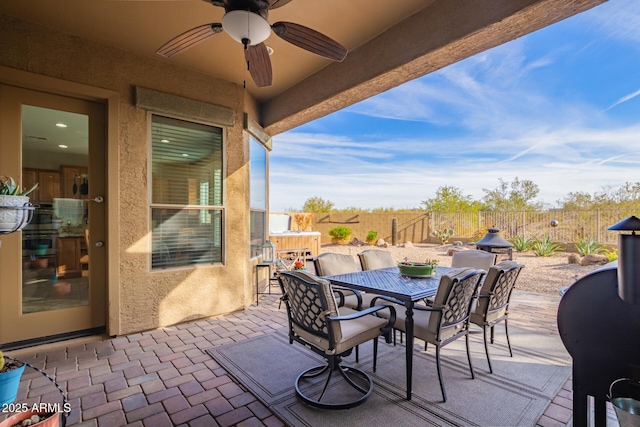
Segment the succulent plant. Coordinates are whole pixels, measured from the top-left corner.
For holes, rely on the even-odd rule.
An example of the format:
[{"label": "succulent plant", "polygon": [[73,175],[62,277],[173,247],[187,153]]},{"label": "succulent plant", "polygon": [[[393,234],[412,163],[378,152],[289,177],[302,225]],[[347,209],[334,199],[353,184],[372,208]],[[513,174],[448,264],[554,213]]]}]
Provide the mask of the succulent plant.
[{"label": "succulent plant", "polygon": [[39,186],[37,182],[34,186],[27,190],[21,189],[20,186],[16,182],[13,177],[7,176],[2,176],[0,179],[0,195],[26,196],[33,191]]}]

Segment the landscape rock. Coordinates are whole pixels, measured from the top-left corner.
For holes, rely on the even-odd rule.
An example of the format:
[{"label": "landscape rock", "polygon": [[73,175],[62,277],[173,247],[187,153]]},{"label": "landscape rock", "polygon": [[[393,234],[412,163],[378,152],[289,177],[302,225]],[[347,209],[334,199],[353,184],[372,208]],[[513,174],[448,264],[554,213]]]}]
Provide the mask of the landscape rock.
[{"label": "landscape rock", "polygon": [[465,250],[467,250],[463,248],[458,246],[459,247],[453,247],[447,250],[447,256],[454,256],[452,255],[456,252],[460,252]]},{"label": "landscape rock", "polygon": [[376,246],[381,247],[388,247],[388,246],[384,239],[381,238],[377,240],[376,245]]},{"label": "landscape rock", "polygon": [[463,242],[461,241],[454,241],[453,244],[455,246],[463,246]]},{"label": "landscape rock", "polygon": [[609,261],[607,257],[603,255],[597,254],[586,254],[582,259],[581,263],[580,263],[582,266],[601,265],[607,264]]},{"label": "landscape rock", "polygon": [[404,247],[407,248],[413,248],[414,246],[412,242],[411,241],[407,241],[406,243],[405,241]]},{"label": "landscape rock", "polygon": [[364,245],[366,243],[355,237],[351,240],[350,245],[354,246],[358,246],[359,247]]},{"label": "landscape rock", "polygon": [[570,253],[568,256],[568,263],[571,264],[581,264],[582,259],[579,254],[574,253]]}]

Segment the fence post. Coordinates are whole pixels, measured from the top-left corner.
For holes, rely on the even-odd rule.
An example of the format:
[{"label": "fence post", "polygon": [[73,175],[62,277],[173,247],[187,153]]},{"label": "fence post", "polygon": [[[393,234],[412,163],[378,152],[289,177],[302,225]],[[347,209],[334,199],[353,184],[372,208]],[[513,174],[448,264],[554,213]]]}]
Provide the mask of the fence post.
[{"label": "fence post", "polygon": [[597,238],[596,238],[598,242],[601,242],[601,222],[600,209],[597,209],[596,214],[597,234]]},{"label": "fence post", "polygon": [[392,246],[396,246],[397,244],[397,218],[394,217],[392,220],[392,232],[391,230],[392,238]]},{"label": "fence post", "polygon": [[522,236],[526,236],[526,211],[523,210],[522,213]]}]

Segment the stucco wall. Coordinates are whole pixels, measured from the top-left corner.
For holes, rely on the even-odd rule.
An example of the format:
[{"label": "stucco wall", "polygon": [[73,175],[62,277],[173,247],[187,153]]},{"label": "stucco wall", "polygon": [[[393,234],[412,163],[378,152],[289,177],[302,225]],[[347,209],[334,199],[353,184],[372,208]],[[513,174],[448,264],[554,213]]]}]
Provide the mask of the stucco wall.
[{"label": "stucco wall", "polygon": [[[243,108],[246,96],[241,87],[175,66],[168,62],[153,58],[141,57],[34,25],[0,14],[0,65],[68,81],[80,83],[117,92],[120,100],[117,111],[117,155],[117,175],[108,177],[112,188],[118,188],[117,194],[108,194],[107,203],[118,203],[117,217],[107,219],[120,223],[116,241],[108,241],[106,245],[118,245],[117,257],[113,257],[107,262],[119,266],[118,277],[109,277],[110,307],[119,307],[109,321],[111,334],[123,334],[173,324],[187,320],[240,310],[252,300],[253,281],[251,263],[248,257],[249,236],[248,165],[248,137],[243,130]],[[150,272],[148,251],[150,247],[148,193],[149,116],[147,111],[135,107],[134,91],[135,85],[233,109],[235,113],[235,125],[225,128],[225,208],[225,237],[226,261],[224,265],[164,272]],[[256,109],[253,103],[248,108],[250,114]],[[57,93],[56,87],[48,87],[47,91]],[[115,187],[112,180],[118,180]]]}]

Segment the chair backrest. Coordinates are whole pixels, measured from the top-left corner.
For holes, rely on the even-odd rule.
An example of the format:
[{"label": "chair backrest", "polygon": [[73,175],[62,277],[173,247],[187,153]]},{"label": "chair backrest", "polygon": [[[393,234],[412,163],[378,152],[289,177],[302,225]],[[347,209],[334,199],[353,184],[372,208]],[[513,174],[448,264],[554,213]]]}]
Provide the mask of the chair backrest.
[{"label": "chair backrest", "polygon": [[480,250],[466,250],[464,251],[454,252],[451,266],[455,268],[461,268],[466,267],[470,268],[481,269],[487,272],[491,266],[495,264],[497,255],[492,253]]},{"label": "chair backrest", "polygon": [[381,250],[366,250],[358,254],[362,270],[371,270],[392,267],[396,266],[396,265],[390,252]]},{"label": "chair backrest", "polygon": [[352,273],[354,272],[361,271],[360,265],[353,256],[333,253],[323,253],[313,259],[315,271],[317,276],[329,276]]},{"label": "chair backrest", "polygon": [[508,306],[512,292],[515,286],[516,280],[520,272],[524,265],[513,261],[506,260],[501,262],[490,268],[485,280],[479,292],[480,296],[487,296],[485,297],[479,297],[475,312],[484,316],[491,313],[503,310]]},{"label": "chair backrest", "polygon": [[432,312],[429,320],[428,331],[436,336],[436,339],[443,340],[454,335],[459,331],[463,330],[468,320],[473,298],[476,292],[479,283],[485,271],[469,268],[460,268],[442,276],[434,299],[433,308],[441,309],[441,311]]},{"label": "chair backrest", "polygon": [[339,316],[338,307],[330,282],[309,273],[301,271],[287,271],[279,273],[278,278],[287,310],[290,330],[301,336],[314,345],[327,350],[320,344],[324,341],[331,343],[339,342],[342,338],[340,322],[332,322],[330,332],[326,316]]}]

